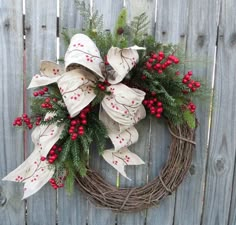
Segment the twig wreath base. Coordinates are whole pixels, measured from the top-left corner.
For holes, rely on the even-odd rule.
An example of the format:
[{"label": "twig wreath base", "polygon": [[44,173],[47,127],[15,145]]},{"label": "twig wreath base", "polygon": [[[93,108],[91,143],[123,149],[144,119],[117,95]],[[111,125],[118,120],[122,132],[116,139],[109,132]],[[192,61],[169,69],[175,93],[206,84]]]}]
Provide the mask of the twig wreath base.
[{"label": "twig wreath base", "polygon": [[158,205],[161,200],[167,196],[172,194],[182,182],[191,165],[193,151],[195,147],[195,130],[188,127],[187,125],[175,126],[169,123],[169,130],[172,137],[168,159],[165,165],[161,170],[157,177],[142,187],[122,188],[118,188],[108,183],[93,169],[89,168],[85,177],[77,176],[76,180],[78,184],[79,189],[87,195],[88,197],[96,206],[109,209],[118,212],[131,212],[140,211],[149,207]]}]

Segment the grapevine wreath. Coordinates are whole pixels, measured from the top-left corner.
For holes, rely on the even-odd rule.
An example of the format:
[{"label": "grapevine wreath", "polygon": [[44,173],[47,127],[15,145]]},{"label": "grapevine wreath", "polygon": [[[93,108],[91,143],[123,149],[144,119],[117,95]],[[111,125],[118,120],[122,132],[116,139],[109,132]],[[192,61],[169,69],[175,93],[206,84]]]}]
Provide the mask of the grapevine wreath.
[{"label": "grapevine wreath", "polygon": [[[80,189],[97,205],[117,211],[129,212],[141,210],[157,204],[166,196],[170,194],[179,186],[190,166],[195,145],[194,141],[196,124],[195,105],[191,99],[203,91],[201,83],[195,79],[191,70],[185,72],[185,61],[180,52],[180,48],[175,45],[158,43],[150,36],[146,35],[147,16],[142,14],[134,19],[129,26],[126,22],[126,12],[124,8],[119,15],[114,33],[98,30],[98,20],[96,16],[89,20],[88,28],[81,33],[73,35],[64,58],[64,66],[50,61],[42,61],[39,74],[34,75],[28,88],[34,88],[31,106],[31,115],[24,114],[16,118],[12,125],[17,127],[34,128],[32,135],[32,140],[35,146],[34,150],[28,158],[17,168],[5,177],[4,180],[24,182],[24,199],[32,195],[48,182],[55,189],[65,186],[70,192],[75,181]],[[170,148],[169,158],[157,177],[142,187],[124,188],[118,188],[108,183],[94,170],[88,166],[89,153],[92,145],[96,148],[106,161],[123,176],[129,179],[125,171],[125,166],[144,164],[143,160],[127,147],[138,141],[138,132],[134,125],[147,116],[151,116],[159,120],[164,119],[172,137]],[[106,149],[108,138],[112,144],[111,149]],[[68,35],[63,34],[67,40]]]}]

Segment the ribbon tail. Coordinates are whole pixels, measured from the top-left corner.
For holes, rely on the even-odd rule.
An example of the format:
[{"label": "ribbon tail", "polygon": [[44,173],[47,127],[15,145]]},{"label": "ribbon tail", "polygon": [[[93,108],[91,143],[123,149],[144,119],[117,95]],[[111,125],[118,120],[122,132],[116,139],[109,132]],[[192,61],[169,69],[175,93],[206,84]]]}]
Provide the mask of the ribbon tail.
[{"label": "ribbon tail", "polygon": [[[2,179],[5,180],[12,181],[16,182],[25,183],[24,188],[24,194],[23,199],[24,199],[32,195],[42,188],[49,180],[53,175],[55,171],[54,165],[48,163],[46,159],[48,153],[52,147],[58,140],[60,136],[64,126],[58,127],[57,128],[56,123],[48,126],[44,126],[42,125],[35,128],[32,134],[32,140],[35,145],[35,149],[27,159],[19,166]],[[45,119],[49,119],[53,115],[48,113],[45,117]]]},{"label": "ribbon tail", "polygon": [[145,164],[143,160],[137,155],[136,154],[131,152],[128,148],[124,147],[117,151],[114,151],[114,149],[105,150],[102,156],[103,156],[104,160],[106,161],[114,168],[123,176],[127,179],[130,180],[131,180],[127,175],[125,171],[125,166],[130,165],[140,165]]}]

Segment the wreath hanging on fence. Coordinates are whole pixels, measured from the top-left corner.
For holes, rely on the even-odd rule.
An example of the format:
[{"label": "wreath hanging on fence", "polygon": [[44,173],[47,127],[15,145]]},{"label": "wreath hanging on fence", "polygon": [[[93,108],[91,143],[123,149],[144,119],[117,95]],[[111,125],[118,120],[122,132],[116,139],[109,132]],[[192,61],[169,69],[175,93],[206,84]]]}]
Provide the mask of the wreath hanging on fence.
[{"label": "wreath hanging on fence", "polygon": [[[12,125],[19,127],[25,127],[31,129],[35,126],[32,137],[35,148],[31,155],[17,168],[3,179],[24,183],[24,199],[35,193],[48,182],[55,189],[65,186],[70,193],[76,180],[80,190],[86,193],[95,204],[116,211],[137,211],[158,204],[160,200],[174,191],[182,181],[191,164],[192,154],[195,145],[196,107],[192,101],[192,97],[204,92],[200,82],[193,79],[193,72],[189,71],[183,74],[185,62],[178,46],[156,42],[152,37],[146,35],[147,19],[145,13],[135,18],[129,27],[126,22],[126,10],[123,9],[118,18],[114,33],[95,29],[100,22],[100,18],[96,16],[89,20],[89,24],[83,34],[77,34],[72,37],[64,59],[65,67],[50,61],[41,61],[40,74],[34,75],[28,88],[34,88],[31,109],[31,115],[24,114],[16,118]],[[138,132],[134,125],[147,116],[152,116],[158,120],[165,119],[172,138],[169,156],[166,164],[155,179],[142,187],[126,188],[117,188],[108,183],[95,171],[88,166],[89,153],[93,144],[106,161],[123,176],[129,179],[125,171],[125,166],[134,165],[140,165],[145,163],[139,156],[129,150],[128,146],[138,141]],[[112,148],[106,149],[108,138],[112,144]]]}]

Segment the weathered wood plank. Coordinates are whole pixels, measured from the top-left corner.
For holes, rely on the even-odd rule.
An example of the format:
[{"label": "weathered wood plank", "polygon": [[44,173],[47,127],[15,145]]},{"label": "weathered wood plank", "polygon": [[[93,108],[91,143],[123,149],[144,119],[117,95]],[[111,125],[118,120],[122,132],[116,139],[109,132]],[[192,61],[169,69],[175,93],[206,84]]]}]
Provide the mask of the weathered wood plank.
[{"label": "weathered wood plank", "polygon": [[[186,37],[188,20],[188,1],[186,0],[182,1],[182,0],[173,1],[169,0],[157,0],[157,12],[155,33],[155,37],[157,41],[164,43],[169,43],[180,44],[184,51],[186,42]],[[151,163],[149,175],[150,180],[159,175],[160,169],[164,166],[168,156],[169,152],[170,139],[170,135],[167,128],[167,124],[163,121],[158,121],[153,118],[152,123],[151,149],[150,160],[151,158],[150,164]],[[147,217],[147,224],[168,225],[173,223],[175,204],[175,192],[172,195],[163,200],[158,208],[152,208],[148,210]]]},{"label": "weathered wood plank", "polygon": [[[235,157],[236,143],[235,135],[236,131],[235,126],[236,122],[236,118],[235,114],[236,110],[235,102],[236,94],[235,89],[236,79],[235,75],[236,65],[232,61],[236,56],[236,21],[234,20],[236,8],[235,1],[231,0],[221,0],[221,13],[218,36],[216,69],[215,80],[214,97],[215,106],[213,110],[208,162],[207,171],[206,187],[204,203],[204,209],[202,221],[202,224],[207,225],[214,224],[218,225],[235,224],[235,191],[232,196],[233,182],[233,176],[235,164]],[[230,211],[230,203],[232,200],[231,209]]]},{"label": "weathered wood plank", "polygon": [[[175,215],[175,219],[174,224],[178,225],[199,224],[201,223],[201,219],[203,203],[204,193],[206,161],[207,161],[207,140],[209,128],[209,101],[206,102],[196,101],[199,124],[196,135],[196,140],[197,144],[192,164],[189,175],[192,175],[185,179],[183,183],[180,187],[177,192]],[[188,32],[186,54],[188,58],[193,58],[193,63],[191,66],[194,74],[193,79],[195,75],[210,85],[212,80],[213,66],[215,46],[217,34],[217,18],[219,11],[218,2],[212,0],[210,1],[198,0],[200,1],[191,1],[189,5],[189,13]],[[198,59],[200,63],[194,61]]]},{"label": "weathered wood plank", "polygon": [[[98,10],[100,15],[102,14],[103,15],[104,27],[102,28],[107,29],[113,31],[114,25],[121,9],[123,4],[123,0],[111,1],[107,0],[103,1],[99,0],[95,0],[94,2],[93,0],[93,10]],[[97,208],[91,203],[89,202],[88,206],[89,210],[88,215],[88,225],[114,225],[116,220],[116,214],[108,210]],[[116,181],[116,172],[102,157],[98,155],[97,151],[94,149],[96,151],[91,151],[90,160],[90,165],[92,168],[97,170],[103,176],[105,180],[115,185]]]},{"label": "weathered wood plank", "polygon": [[23,52],[22,7],[22,1],[18,1],[16,2],[12,0],[6,1],[1,0],[0,3],[0,64],[1,71],[0,78],[0,88],[1,92],[0,101],[1,107],[0,114],[1,112],[0,123],[0,172],[0,224],[9,225],[13,224],[20,225],[25,224],[25,202],[21,200],[22,194],[22,185],[10,182],[2,181],[2,178],[18,166],[24,160],[23,139],[23,131],[14,129],[12,123],[15,117],[22,114],[23,110]]},{"label": "weathered wood plank", "polygon": [[[26,1],[26,14],[25,18],[26,40],[26,75],[28,80],[30,81],[33,75],[39,72],[40,61],[43,59],[49,60],[56,61],[56,22],[57,16],[56,12],[57,6],[57,1],[55,0],[50,1],[44,0],[38,0],[34,1]],[[56,192],[49,186],[51,185],[46,185],[35,195],[29,198],[27,202],[27,223],[31,225],[32,224],[40,224],[51,225],[56,223]],[[33,145],[29,140],[28,155],[33,149]]]},{"label": "weathered wood plank", "polygon": [[[71,225],[78,224],[85,225],[87,220],[88,208],[87,198],[81,193],[76,186],[73,193],[70,197],[64,189],[58,191],[58,225],[65,225],[63,224]],[[82,28],[82,19],[79,14],[75,0],[61,0],[60,3],[60,18],[59,23],[60,31],[59,35],[60,41],[60,58],[64,58],[66,48],[62,34],[62,32],[67,30],[72,31]]]},{"label": "weathered wood plank", "polygon": [[[130,150],[140,156],[144,161],[146,165],[135,166],[131,167],[129,166],[126,168],[127,174],[132,180],[130,181],[122,177],[121,178],[121,187],[129,187],[140,186],[146,184],[147,180],[148,172],[149,168],[150,138],[151,131],[150,122],[150,118],[146,118],[146,119],[140,122],[136,126],[139,133],[139,139],[137,143],[129,147]],[[148,32],[152,34],[154,33],[155,17],[155,0],[141,1],[143,0],[135,1],[128,0],[123,2],[128,12],[128,22],[132,21],[135,16],[139,16],[142,13],[146,13],[150,22]],[[134,224],[141,225],[145,224],[146,218],[146,210],[136,213],[122,214],[118,214],[117,218],[117,222],[119,225],[126,224]]]}]

